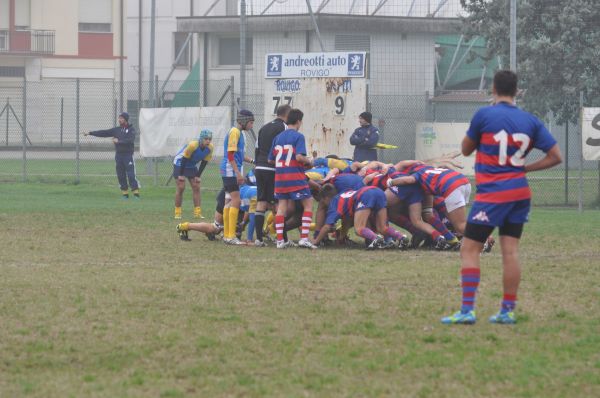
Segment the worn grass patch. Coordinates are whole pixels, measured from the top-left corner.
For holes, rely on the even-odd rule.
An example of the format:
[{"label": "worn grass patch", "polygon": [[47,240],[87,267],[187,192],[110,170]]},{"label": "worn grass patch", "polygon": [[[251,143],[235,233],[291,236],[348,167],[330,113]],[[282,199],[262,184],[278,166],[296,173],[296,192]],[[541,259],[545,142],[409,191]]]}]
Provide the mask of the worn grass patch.
[{"label": "worn grass patch", "polygon": [[[510,328],[489,325],[485,319],[497,309],[501,296],[501,275],[499,251],[483,257],[481,286],[477,304],[480,322],[472,327],[442,327],[438,319],[457,308],[460,300],[458,253],[408,252],[367,252],[360,250],[277,251],[272,248],[230,248],[193,233],[191,242],[178,241],[171,218],[173,188],[146,188],[142,201],[120,201],[118,193],[104,187],[84,184],[73,186],[26,184],[3,184],[0,188],[0,243],[0,396],[62,397],[77,396],[389,396],[600,396],[600,213],[596,211],[535,210],[526,229],[521,256],[524,270],[518,307],[519,324]],[[204,214],[208,215],[214,204],[214,192],[204,194]]]}]

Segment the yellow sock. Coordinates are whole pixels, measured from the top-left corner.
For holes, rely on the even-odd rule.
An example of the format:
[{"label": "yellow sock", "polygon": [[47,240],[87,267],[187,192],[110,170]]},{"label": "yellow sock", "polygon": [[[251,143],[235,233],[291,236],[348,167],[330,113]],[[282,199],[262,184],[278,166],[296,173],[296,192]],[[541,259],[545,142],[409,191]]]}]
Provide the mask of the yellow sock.
[{"label": "yellow sock", "polygon": [[128,191],[126,190],[122,190],[122,195],[128,195]]},{"label": "yellow sock", "polygon": [[136,189],[132,191],[133,194],[136,195],[134,194],[139,194],[139,189]]},{"label": "yellow sock", "polygon": [[180,229],[184,231],[190,230],[189,229],[189,224],[191,223],[187,222],[183,222],[185,223],[178,224],[180,225]]},{"label": "yellow sock", "polygon": [[273,212],[270,212],[268,217],[267,218],[266,222],[268,231],[271,233],[269,234],[275,234],[276,232],[275,226],[274,223],[274,217],[275,217]]},{"label": "yellow sock", "polygon": [[230,238],[229,233],[229,212],[230,208],[224,208],[223,213],[223,226],[224,224],[223,236],[225,239],[229,239]]},{"label": "yellow sock", "polygon": [[194,207],[194,217],[197,218],[202,218],[202,214],[201,207]]},{"label": "yellow sock", "polygon": [[180,207],[175,207],[174,216],[175,219],[181,219],[182,215],[182,208]]},{"label": "yellow sock", "polygon": [[229,226],[230,238],[235,238],[236,236],[237,218],[238,220],[239,209],[237,208],[231,207],[229,210]]}]

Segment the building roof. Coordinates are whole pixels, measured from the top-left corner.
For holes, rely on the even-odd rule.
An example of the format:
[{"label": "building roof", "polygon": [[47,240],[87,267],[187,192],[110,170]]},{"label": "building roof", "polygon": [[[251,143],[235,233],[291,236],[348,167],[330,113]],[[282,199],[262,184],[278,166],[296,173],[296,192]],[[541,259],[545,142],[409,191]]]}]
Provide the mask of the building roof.
[{"label": "building roof", "polygon": [[430,100],[433,102],[465,102],[486,103],[491,102],[492,98],[491,94],[489,94],[487,90],[483,91],[477,90],[454,90],[442,92],[437,95]]},{"label": "building roof", "polygon": [[[440,34],[458,32],[460,28],[460,21],[456,18],[442,18],[382,16],[347,15],[318,13],[315,17],[320,30],[327,31],[358,31],[366,33],[427,33]],[[292,15],[247,15],[247,22],[248,32],[285,32],[313,30],[313,25],[310,15],[304,14],[296,14]],[[239,32],[240,16],[209,16],[207,17],[177,17],[177,32],[214,33],[222,33]]]}]

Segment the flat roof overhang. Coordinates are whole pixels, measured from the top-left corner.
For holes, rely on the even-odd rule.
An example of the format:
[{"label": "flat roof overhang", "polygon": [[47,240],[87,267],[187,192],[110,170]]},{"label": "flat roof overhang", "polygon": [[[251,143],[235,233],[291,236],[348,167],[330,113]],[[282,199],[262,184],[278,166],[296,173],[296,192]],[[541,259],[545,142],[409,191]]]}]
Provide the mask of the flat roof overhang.
[{"label": "flat roof overhang", "polygon": [[[334,14],[315,14],[319,29],[325,31],[349,31],[365,33],[400,33],[405,34],[418,33],[445,34],[459,32],[461,23],[458,18],[397,17],[393,16],[369,16]],[[314,29],[310,15],[304,14],[295,14],[291,15],[265,15],[259,16],[253,15],[247,16],[247,32],[282,32],[305,31]],[[239,32],[240,26],[240,16],[212,16],[210,17],[177,17],[177,31],[187,33],[226,33]]]}]

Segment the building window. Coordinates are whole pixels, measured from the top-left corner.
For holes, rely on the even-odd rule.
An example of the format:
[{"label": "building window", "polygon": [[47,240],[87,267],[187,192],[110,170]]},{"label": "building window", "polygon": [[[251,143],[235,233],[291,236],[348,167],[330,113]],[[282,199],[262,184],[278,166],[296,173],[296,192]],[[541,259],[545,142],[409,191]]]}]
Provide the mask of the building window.
[{"label": "building window", "polygon": [[81,23],[80,21],[79,26],[79,32],[87,32],[106,33],[110,33],[111,31],[111,24],[109,23]]},{"label": "building window", "polygon": [[0,31],[0,52],[7,51],[8,51],[9,46],[8,45],[9,40],[8,35],[8,31]]},{"label": "building window", "polygon": [[0,0],[0,29],[4,30],[8,30],[10,21],[9,20],[9,0]]},{"label": "building window", "polygon": [[190,58],[191,38],[187,45],[178,61],[176,59],[177,56],[186,42],[189,33],[175,32],[174,35],[174,52],[173,57],[175,65],[181,67],[188,67]]},{"label": "building window", "polygon": [[31,14],[30,9],[30,0],[22,0],[15,2],[15,28],[18,30],[24,30],[30,28],[30,18]]},{"label": "building window", "polygon": [[363,51],[370,52],[370,36],[368,35],[338,34],[340,35],[335,35],[335,42],[334,47],[336,51]]},{"label": "building window", "polygon": [[24,77],[25,75],[25,67],[16,67],[4,66],[0,66],[0,77]]},{"label": "building window", "polygon": [[110,33],[112,30],[112,0],[79,0],[79,32],[91,32]]},{"label": "building window", "polygon": [[[236,65],[240,65],[240,38],[219,38],[218,55],[219,65],[223,66]],[[246,65],[251,65],[253,60],[253,42],[252,38],[246,38]]]}]

